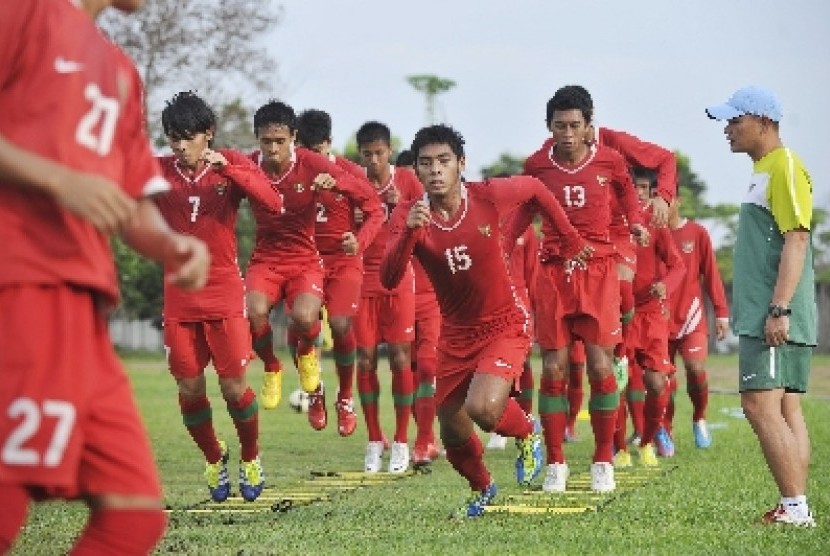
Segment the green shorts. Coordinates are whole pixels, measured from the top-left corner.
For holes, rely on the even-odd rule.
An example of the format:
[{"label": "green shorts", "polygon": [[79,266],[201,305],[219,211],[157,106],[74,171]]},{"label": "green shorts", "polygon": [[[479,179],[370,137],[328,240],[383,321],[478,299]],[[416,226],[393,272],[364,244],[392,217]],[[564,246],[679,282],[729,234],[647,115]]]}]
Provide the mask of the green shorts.
[{"label": "green shorts", "polygon": [[778,389],[784,388],[787,392],[802,393],[807,391],[813,347],[800,344],[787,344],[775,347],[768,346],[763,339],[747,336],[739,336],[739,392]]}]

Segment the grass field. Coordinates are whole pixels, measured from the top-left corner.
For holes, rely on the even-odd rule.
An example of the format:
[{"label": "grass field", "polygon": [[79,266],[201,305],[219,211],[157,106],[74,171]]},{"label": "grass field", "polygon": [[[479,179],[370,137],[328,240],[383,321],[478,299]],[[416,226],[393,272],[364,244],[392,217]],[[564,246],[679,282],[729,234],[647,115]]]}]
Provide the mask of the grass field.
[{"label": "grass field", "polygon": [[[760,514],[777,501],[775,487],[764,464],[755,438],[747,422],[734,414],[740,403],[733,391],[735,383],[735,358],[717,355],[711,361],[711,386],[720,393],[711,395],[708,421],[713,425],[714,445],[710,450],[695,450],[691,436],[689,401],[681,391],[676,419],[677,457],[661,461],[670,472],[652,476],[648,484],[615,497],[600,497],[601,510],[574,514],[487,514],[481,519],[458,522],[447,520],[447,514],[467,497],[467,486],[443,459],[432,465],[432,472],[345,492],[333,499],[280,513],[189,513],[174,511],[158,553],[237,555],[284,554],[499,554],[728,555],[759,554],[830,555],[830,383],[830,357],[816,358],[811,393],[803,401],[813,443],[809,496],[819,526],[812,530],[762,526],[756,523]],[[202,480],[203,459],[181,424],[173,382],[159,357],[126,358],[162,476],[168,506],[180,510],[205,501],[207,492]],[[361,471],[366,437],[362,425],[352,437],[341,440],[332,424],[322,432],[311,431],[304,417],[289,410],[285,398],[297,383],[290,373],[284,382],[284,399],[276,410],[261,414],[262,453],[269,486],[284,490],[297,486],[314,471]],[[35,506],[13,553],[18,555],[65,554],[87,513],[82,505],[57,502]],[[500,487],[501,501],[522,492],[513,479],[514,449],[487,452],[486,459]],[[592,444],[588,422],[579,422],[582,441],[565,446],[573,474],[587,472]],[[211,393],[217,430],[234,446],[233,428],[213,379]],[[392,431],[392,416],[388,372],[383,372],[382,418],[387,431]],[[529,497],[550,504],[562,503],[563,498],[539,494]],[[255,363],[249,376],[258,390],[260,382],[259,364]],[[326,361],[325,379],[334,385],[331,360]]]}]

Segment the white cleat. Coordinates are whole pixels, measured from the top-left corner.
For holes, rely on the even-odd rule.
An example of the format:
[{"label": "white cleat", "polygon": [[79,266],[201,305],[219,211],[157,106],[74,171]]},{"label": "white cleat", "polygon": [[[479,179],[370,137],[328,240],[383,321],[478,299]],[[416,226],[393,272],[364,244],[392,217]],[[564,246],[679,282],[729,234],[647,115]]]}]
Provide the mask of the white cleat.
[{"label": "white cleat", "polygon": [[404,473],[408,469],[410,461],[410,453],[407,443],[393,442],[391,448],[390,458],[388,468],[389,473]]},{"label": "white cleat", "polygon": [[368,473],[376,473],[380,471],[381,465],[381,460],[384,449],[384,445],[382,441],[370,441],[367,445],[364,461],[364,471]]},{"label": "white cleat", "polygon": [[601,493],[605,493],[614,491],[616,487],[614,476],[614,469],[612,464],[607,462],[599,462],[591,464],[591,490]]},{"label": "white cleat", "polygon": [[542,490],[545,492],[565,492],[567,487],[567,480],[569,476],[569,468],[567,463],[554,463],[547,465],[545,477],[542,486]]}]

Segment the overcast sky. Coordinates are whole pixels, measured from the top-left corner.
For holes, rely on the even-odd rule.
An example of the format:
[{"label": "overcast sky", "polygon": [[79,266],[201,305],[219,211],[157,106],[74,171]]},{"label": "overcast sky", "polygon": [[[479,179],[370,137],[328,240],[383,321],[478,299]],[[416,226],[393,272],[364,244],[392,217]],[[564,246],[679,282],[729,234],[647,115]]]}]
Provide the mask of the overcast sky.
[{"label": "overcast sky", "polygon": [[816,203],[827,204],[830,173],[825,132],[830,124],[830,0],[699,0],[688,2],[657,0],[522,1],[466,0],[419,0],[412,2],[361,0],[281,0],[285,16],[268,41],[280,64],[281,98],[299,110],[312,107],[327,110],[334,119],[334,146],[340,149],[363,122],[372,119],[387,123],[406,146],[425,121],[424,98],[405,81],[407,75],[427,73],[456,80],[458,86],[439,97],[438,115],[465,135],[470,178],[505,151],[526,157],[545,139],[545,101],[563,84],[582,84],[592,91],[599,125],[623,130],[689,155],[694,169],[708,185],[708,202],[740,202],[752,164],[746,155],[732,155],[722,134],[723,124],[706,119],[704,107],[726,100],[736,88],[749,84],[764,85],[776,91],[783,105],[782,135],[786,144],[799,153],[813,176]]}]

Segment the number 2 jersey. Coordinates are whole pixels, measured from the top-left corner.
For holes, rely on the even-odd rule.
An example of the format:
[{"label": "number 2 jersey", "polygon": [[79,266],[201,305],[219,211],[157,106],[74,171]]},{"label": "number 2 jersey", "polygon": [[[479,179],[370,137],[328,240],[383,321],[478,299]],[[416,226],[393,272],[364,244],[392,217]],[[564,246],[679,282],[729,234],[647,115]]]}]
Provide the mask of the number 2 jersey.
[{"label": "number 2 jersey", "polygon": [[[166,190],[168,186],[151,152],[143,121],[141,81],[132,62],[90,22],[88,14],[67,0],[4,2],[0,22],[0,134],[14,145],[79,171],[97,175],[115,182],[131,197],[137,198]],[[71,284],[100,292],[110,304],[117,300],[117,279],[108,237],[100,233],[86,220],[68,211],[47,195],[2,182],[0,192],[0,287],[12,284]]]}]

